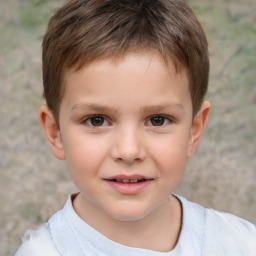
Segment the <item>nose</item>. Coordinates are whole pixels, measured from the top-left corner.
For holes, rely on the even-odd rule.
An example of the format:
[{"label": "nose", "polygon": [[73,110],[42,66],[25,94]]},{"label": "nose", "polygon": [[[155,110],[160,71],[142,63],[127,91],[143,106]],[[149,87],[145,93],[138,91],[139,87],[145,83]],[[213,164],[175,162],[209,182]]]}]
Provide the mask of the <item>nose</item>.
[{"label": "nose", "polygon": [[131,164],[135,162],[139,162],[144,160],[146,156],[145,146],[143,142],[143,137],[140,131],[139,131],[134,128],[129,127],[129,128],[125,127],[127,128],[121,128],[115,133],[115,137],[113,141],[113,146],[111,151],[111,155],[115,162],[116,161],[123,162],[127,164]]}]

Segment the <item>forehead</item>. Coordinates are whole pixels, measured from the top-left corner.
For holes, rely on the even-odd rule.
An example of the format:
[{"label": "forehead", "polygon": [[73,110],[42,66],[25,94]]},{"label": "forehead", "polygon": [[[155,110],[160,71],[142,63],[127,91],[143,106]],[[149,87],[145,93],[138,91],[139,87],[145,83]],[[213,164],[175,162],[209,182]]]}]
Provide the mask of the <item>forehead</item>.
[{"label": "forehead", "polygon": [[153,48],[147,48],[145,49],[136,47],[128,50],[122,53],[116,52],[118,53],[111,52],[110,55],[96,55],[89,60],[85,57],[81,56],[76,62],[70,63],[63,67],[64,73],[64,77],[70,74],[80,70],[89,66],[94,66],[102,64],[107,62],[117,66],[129,58],[130,60],[134,57],[141,57],[141,59],[145,59],[145,55],[147,57],[149,62],[153,59],[156,59],[161,62],[162,66],[170,67],[171,71],[174,65],[177,74],[183,71],[187,71],[187,69],[176,56],[169,53],[162,53],[158,50]]},{"label": "forehead", "polygon": [[133,65],[134,60],[135,61],[142,66],[144,65],[148,69],[154,65],[159,67],[163,70],[167,71],[172,76],[180,75],[188,79],[187,68],[182,65],[177,59],[171,56],[164,56],[157,50],[152,49],[146,50],[142,50],[136,49],[138,50],[128,51],[123,54],[120,54],[109,57],[104,57],[100,56],[96,58],[91,61],[83,61],[81,58],[81,61],[71,67],[64,69],[64,85],[76,76],[81,74],[86,68],[90,72],[91,70],[95,71],[97,70],[103,73],[106,68],[112,69],[112,67],[119,68],[124,67],[128,73],[128,65],[123,65],[130,63]]},{"label": "forehead", "polygon": [[109,58],[96,60],[82,67],[79,70],[69,69],[66,73],[64,98],[66,103],[68,98],[70,104],[72,102],[78,105],[88,100],[91,105],[98,101],[103,101],[108,104],[118,103],[120,106],[126,104],[128,108],[139,96],[142,108],[143,102],[146,105],[158,103],[162,105],[173,99],[173,104],[180,105],[180,101],[187,100],[187,96],[190,97],[187,74],[185,69],[177,70],[175,64],[169,59],[168,64],[161,55],[155,52],[148,53],[131,53],[118,58]]}]

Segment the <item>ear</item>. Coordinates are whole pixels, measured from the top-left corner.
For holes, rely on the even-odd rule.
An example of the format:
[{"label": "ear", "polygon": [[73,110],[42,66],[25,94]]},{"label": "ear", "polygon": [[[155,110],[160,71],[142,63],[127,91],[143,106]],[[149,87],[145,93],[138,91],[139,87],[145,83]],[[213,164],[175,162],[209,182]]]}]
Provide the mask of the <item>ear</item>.
[{"label": "ear", "polygon": [[39,110],[38,118],[43,130],[52,153],[55,157],[61,160],[65,160],[65,156],[60,131],[54,117],[52,113],[46,105],[42,105]]},{"label": "ear", "polygon": [[192,157],[197,146],[199,142],[207,123],[211,105],[210,102],[206,101],[204,101],[201,106],[200,110],[198,112],[195,116],[192,123],[191,130],[191,134],[189,144],[188,154],[187,156],[188,158]]}]

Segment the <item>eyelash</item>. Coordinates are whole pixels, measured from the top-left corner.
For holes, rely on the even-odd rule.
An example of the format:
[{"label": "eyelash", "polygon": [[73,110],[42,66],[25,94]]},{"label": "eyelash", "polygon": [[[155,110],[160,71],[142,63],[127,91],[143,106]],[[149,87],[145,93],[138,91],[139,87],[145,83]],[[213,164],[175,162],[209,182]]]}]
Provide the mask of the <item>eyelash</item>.
[{"label": "eyelash", "polygon": [[[102,115],[93,115],[91,116],[90,116],[83,120],[82,123],[88,125],[86,126],[95,127],[99,127],[106,126],[106,124],[104,125],[105,122],[109,123],[106,118]],[[94,118],[96,119],[97,118],[101,119],[99,118],[103,119],[103,121],[102,119],[103,123],[99,125],[94,125],[92,124],[92,120]],[[96,121],[95,119],[94,121]]]},{"label": "eyelash", "polygon": [[[147,122],[147,125],[150,121],[152,123],[150,124],[149,125],[149,126],[158,127],[163,127],[169,124],[174,123],[174,120],[171,118],[167,116],[159,114],[160,115],[157,115],[151,116]],[[154,125],[153,126],[152,121],[154,118],[163,119],[163,122],[165,123],[158,125]]]},{"label": "eyelash", "polygon": [[[163,115],[154,115],[153,117],[152,115],[146,123],[147,125],[155,127],[162,127],[167,125],[171,123],[174,123],[174,120],[171,118],[167,116]],[[95,127],[100,127],[105,126],[110,123],[106,119],[103,115],[92,115],[83,120],[82,123],[88,125],[86,126]],[[163,121],[163,123],[159,125],[154,125],[152,122],[154,118],[155,118],[154,122],[157,121]],[[92,124],[93,119],[97,122],[97,118],[102,120],[99,120],[99,125]],[[101,121],[103,122],[101,123],[100,121]],[[150,123],[151,121],[151,124],[148,123]],[[107,121],[107,124],[106,123]]]}]

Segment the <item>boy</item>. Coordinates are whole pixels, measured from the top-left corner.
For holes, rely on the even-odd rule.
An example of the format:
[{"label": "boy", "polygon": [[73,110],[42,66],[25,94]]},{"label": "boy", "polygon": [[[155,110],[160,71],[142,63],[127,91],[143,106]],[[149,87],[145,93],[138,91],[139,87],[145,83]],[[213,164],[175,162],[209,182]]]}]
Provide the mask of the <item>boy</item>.
[{"label": "boy", "polygon": [[74,256],[91,255],[198,255],[247,255],[256,255],[256,229],[253,224],[232,215],[204,208],[172,193],[180,182],[184,173],[187,159],[192,156],[206,125],[211,104],[203,100],[207,90],[209,66],[207,41],[203,30],[191,10],[181,0],[71,0],[58,11],[51,19],[43,42],[43,70],[44,94],[47,105],[43,105],[39,111],[39,120],[53,154],[59,159],[67,161],[69,171],[80,193],[70,196],[64,208],[53,216],[36,231],[27,232],[22,245],[14,255],[21,256],[26,255],[70,255]]}]

